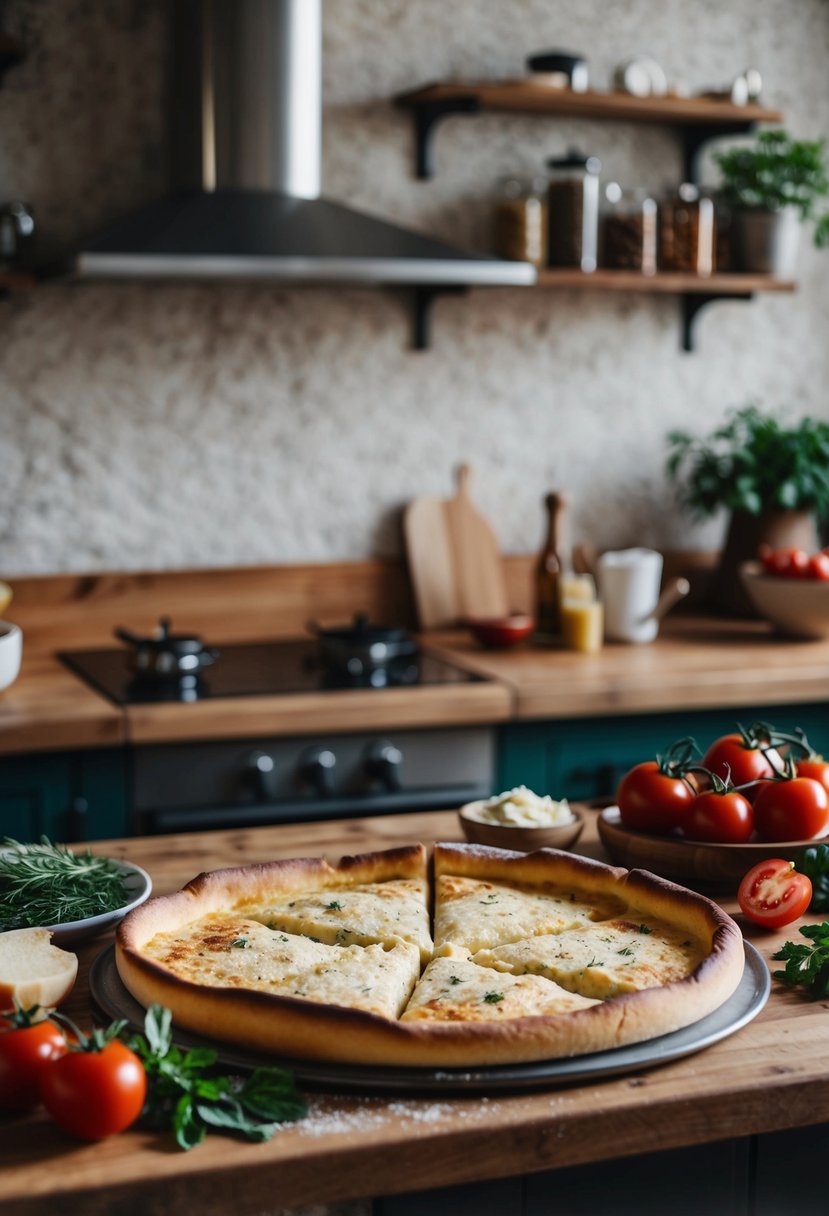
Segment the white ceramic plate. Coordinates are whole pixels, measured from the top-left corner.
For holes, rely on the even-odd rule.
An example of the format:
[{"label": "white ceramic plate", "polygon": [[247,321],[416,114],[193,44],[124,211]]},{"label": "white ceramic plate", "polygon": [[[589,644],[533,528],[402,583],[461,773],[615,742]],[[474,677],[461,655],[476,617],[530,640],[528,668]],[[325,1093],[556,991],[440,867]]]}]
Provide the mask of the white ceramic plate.
[{"label": "white ceramic plate", "polygon": [[149,874],[142,868],[132,863],[115,859],[111,859],[123,874],[129,901],[117,909],[84,919],[48,926],[52,932],[52,944],[62,948],[76,945],[114,927],[127,913],[147,900],[152,890],[152,881]]}]

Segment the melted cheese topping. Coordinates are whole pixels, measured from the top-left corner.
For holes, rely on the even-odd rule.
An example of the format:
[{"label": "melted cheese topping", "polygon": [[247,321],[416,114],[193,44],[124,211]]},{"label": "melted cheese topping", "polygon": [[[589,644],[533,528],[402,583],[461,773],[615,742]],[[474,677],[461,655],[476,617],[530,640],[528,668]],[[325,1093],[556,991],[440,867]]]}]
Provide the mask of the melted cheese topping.
[{"label": "melted cheese topping", "polygon": [[556,935],[547,935],[476,952],[474,962],[516,975],[535,974],[549,978],[568,990],[603,1000],[620,994],[662,985],[688,977],[708,951],[705,944],[682,931],[649,917],[646,922],[620,919],[593,925],[586,929],[568,930]]},{"label": "melted cheese topping", "polygon": [[450,943],[462,946],[472,954],[507,942],[518,941],[540,934],[559,933],[619,913],[622,909],[618,901],[584,901],[574,893],[552,890],[543,893],[529,892],[496,883],[442,874],[438,879],[436,892],[435,947]]},{"label": "melted cheese topping", "polygon": [[413,944],[398,942],[388,949],[379,944],[341,947],[271,929],[256,921],[233,915],[214,914],[175,932],[157,934],[144,948],[144,955],[182,978],[201,985],[247,989],[359,1009],[390,1018],[399,1018],[420,972],[419,950]]},{"label": "melted cheese topping", "polygon": [[398,942],[409,942],[418,946],[423,963],[431,957],[432,945],[425,889],[416,880],[394,880],[385,883],[365,884],[341,889],[301,894],[289,900],[263,904],[240,905],[237,909],[242,915],[288,933],[310,936],[330,945],[366,945],[377,943],[390,946]]},{"label": "melted cheese topping", "polygon": [[436,957],[427,967],[402,1017],[402,1021],[471,1022],[501,1020],[519,1017],[567,1013],[592,1006],[598,1002],[566,991],[555,983],[535,975],[514,976],[479,966],[465,958],[448,956]]}]

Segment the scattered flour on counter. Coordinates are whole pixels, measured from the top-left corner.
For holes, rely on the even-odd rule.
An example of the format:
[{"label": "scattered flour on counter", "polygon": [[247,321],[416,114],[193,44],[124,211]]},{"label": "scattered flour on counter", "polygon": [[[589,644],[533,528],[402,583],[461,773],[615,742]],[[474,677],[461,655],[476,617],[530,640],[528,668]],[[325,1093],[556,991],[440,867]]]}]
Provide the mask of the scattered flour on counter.
[{"label": "scattered flour on counter", "polygon": [[497,1114],[500,1107],[486,1097],[475,1098],[472,1106],[467,1098],[455,1105],[449,1102],[430,1102],[426,1100],[396,1100],[390,1102],[382,1098],[358,1097],[348,1099],[349,1108],[331,1107],[330,1099],[320,1098],[312,1101],[307,1116],[293,1125],[299,1133],[312,1136],[322,1136],[355,1133],[365,1133],[380,1129],[391,1121],[409,1121],[416,1124],[437,1124],[446,1119],[465,1119]]}]

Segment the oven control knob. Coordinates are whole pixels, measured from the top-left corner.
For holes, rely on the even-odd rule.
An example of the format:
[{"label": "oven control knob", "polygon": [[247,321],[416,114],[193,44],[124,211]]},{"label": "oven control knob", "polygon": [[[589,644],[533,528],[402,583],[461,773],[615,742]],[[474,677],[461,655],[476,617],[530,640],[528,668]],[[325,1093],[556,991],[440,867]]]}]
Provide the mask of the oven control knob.
[{"label": "oven control knob", "polygon": [[334,793],[334,771],[336,764],[336,757],[332,750],[325,747],[314,747],[306,752],[302,756],[299,769],[301,778],[313,787],[320,798],[331,798]]},{"label": "oven control knob", "polygon": [[387,741],[381,741],[371,745],[366,752],[363,765],[366,776],[372,781],[381,783],[390,792],[398,792],[401,788],[400,772],[403,760],[403,754],[397,746]]},{"label": "oven control knob", "polygon": [[247,783],[253,790],[258,801],[264,803],[272,801],[274,796],[271,786],[272,775],[275,769],[275,763],[273,757],[267,753],[260,751],[253,751],[246,757],[244,773]]}]

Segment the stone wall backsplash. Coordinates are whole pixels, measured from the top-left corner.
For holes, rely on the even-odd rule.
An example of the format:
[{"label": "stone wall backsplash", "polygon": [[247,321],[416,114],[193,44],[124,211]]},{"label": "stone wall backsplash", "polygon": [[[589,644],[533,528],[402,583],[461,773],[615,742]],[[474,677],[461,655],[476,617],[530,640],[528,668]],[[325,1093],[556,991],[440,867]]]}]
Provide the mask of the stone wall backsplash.
[{"label": "stone wall backsplash", "polygon": [[[710,547],[720,542],[721,520],[697,526],[679,513],[664,475],[665,434],[678,425],[707,431],[732,407],[749,401],[829,418],[828,256],[802,243],[798,292],[713,305],[698,320],[696,353],[679,351],[679,302],[672,297],[486,288],[437,301],[431,351],[412,352],[410,302],[404,291],[223,285],[90,285],[50,282],[0,305],[0,473],[4,488],[0,525],[0,574],[342,560],[400,552],[400,508],[415,495],[451,493],[455,464],[471,462],[475,500],[492,522],[504,552],[527,552],[541,543],[544,495],[555,487],[571,494],[571,537],[606,546]],[[824,0],[729,0],[606,3],[602,0],[325,0],[324,189],[328,196],[464,245],[486,247],[496,181],[504,172],[533,170],[574,142],[603,159],[607,177],[658,192],[680,178],[679,146],[669,131],[656,127],[500,114],[453,118],[437,131],[437,177],[426,183],[414,179],[411,121],[391,103],[394,94],[436,79],[519,77],[527,53],[556,46],[585,51],[596,88],[607,88],[615,63],[647,49],[674,80],[696,87],[723,85],[750,64],[761,68],[767,103],[782,108],[790,131],[807,138],[829,134],[829,7]],[[42,233],[64,243],[160,193],[164,187],[163,75],[167,26],[164,0],[10,0],[4,7],[7,29],[26,38],[32,53],[0,89],[0,201],[21,197],[33,205]]]}]

